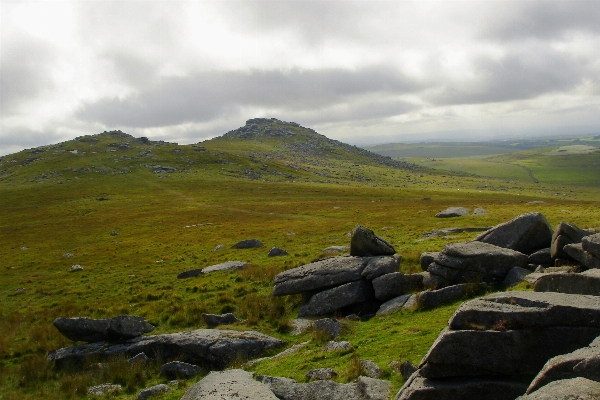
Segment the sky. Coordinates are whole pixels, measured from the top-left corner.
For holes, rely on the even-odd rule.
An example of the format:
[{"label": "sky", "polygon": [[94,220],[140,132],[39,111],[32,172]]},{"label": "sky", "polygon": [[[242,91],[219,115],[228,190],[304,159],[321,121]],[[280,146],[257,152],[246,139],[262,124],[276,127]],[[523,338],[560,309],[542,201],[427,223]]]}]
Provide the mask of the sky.
[{"label": "sky", "polygon": [[600,7],[597,1],[283,1],[226,0],[216,1],[144,1],[140,0],[18,1],[0,0],[0,155],[109,130],[121,130],[132,135],[187,144],[200,142],[244,125],[248,118],[264,117],[296,122],[334,139],[358,145],[429,140],[463,141],[559,134],[600,134]]}]

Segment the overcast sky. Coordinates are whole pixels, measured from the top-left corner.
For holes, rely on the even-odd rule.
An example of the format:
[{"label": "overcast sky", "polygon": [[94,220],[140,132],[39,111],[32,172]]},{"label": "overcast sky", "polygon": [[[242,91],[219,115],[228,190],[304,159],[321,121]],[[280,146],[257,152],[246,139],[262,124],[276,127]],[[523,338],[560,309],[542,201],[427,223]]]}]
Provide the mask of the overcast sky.
[{"label": "overcast sky", "polygon": [[0,155],[114,129],[141,136],[187,144],[217,136],[243,125],[248,118],[273,117],[310,127],[331,138],[355,144],[410,141],[438,138],[449,140],[481,139],[509,135],[600,133],[600,4],[596,1],[245,1],[0,1]]}]

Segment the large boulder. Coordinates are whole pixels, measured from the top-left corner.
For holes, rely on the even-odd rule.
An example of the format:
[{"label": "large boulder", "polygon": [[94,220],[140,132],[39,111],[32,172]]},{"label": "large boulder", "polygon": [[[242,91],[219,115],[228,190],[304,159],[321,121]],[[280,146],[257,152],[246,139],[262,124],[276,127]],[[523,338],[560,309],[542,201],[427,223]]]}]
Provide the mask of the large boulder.
[{"label": "large boulder", "polygon": [[440,252],[428,269],[429,273],[439,276],[451,284],[480,281],[490,283],[497,283],[502,281],[510,270],[514,266],[525,267],[527,262],[527,256],[517,251],[478,241],[462,243],[449,244]]},{"label": "large boulder", "polygon": [[439,254],[439,252],[423,252],[420,257],[420,261],[421,269],[426,272],[429,266],[435,259]]},{"label": "large boulder", "polygon": [[577,243],[575,244],[568,244],[563,247],[563,251],[575,260],[585,267],[591,269],[600,269],[600,258],[596,257],[591,253],[584,250],[582,243]]},{"label": "large boulder", "polygon": [[378,257],[372,257],[368,262],[361,275],[365,279],[372,280],[383,275],[399,271],[400,261],[400,257],[386,256],[380,256]]},{"label": "large boulder", "polygon": [[561,222],[554,231],[551,240],[551,254],[552,258],[569,258],[569,255],[563,251],[564,246],[575,243],[580,243],[585,236],[591,235],[594,233],[583,230],[572,224],[565,222]]},{"label": "large boulder", "polygon": [[533,212],[517,216],[512,220],[508,222],[500,224],[476,237],[476,241],[492,244],[496,246],[514,250],[526,254],[530,254],[536,251],[547,247],[551,243],[553,232],[551,227],[546,219],[541,213]]},{"label": "large boulder", "polygon": [[537,251],[529,255],[528,260],[528,264],[533,265],[553,266],[553,261],[551,255],[551,250],[549,247]]},{"label": "large boulder", "polygon": [[469,377],[457,378],[446,380],[437,380],[427,379],[423,377],[418,373],[414,373],[405,383],[393,400],[453,400],[474,399],[497,400],[513,400],[518,396],[524,393],[527,387],[526,383],[504,378],[484,377]]},{"label": "large boulder", "polygon": [[539,292],[554,292],[585,295],[600,296],[600,269],[592,269],[581,273],[559,273],[535,274],[534,291]]},{"label": "large boulder", "polygon": [[354,281],[361,280],[361,275],[370,258],[354,257],[345,257],[341,256],[328,258],[285,271],[277,275],[274,279],[274,283],[273,296],[284,295],[297,294],[327,289]]},{"label": "large boulder", "polygon": [[138,337],[118,343],[110,344],[99,342],[64,348],[51,352],[47,357],[49,361],[54,361],[59,368],[66,365],[82,365],[87,357],[103,360],[118,356],[131,357],[141,352],[165,360],[178,360],[210,369],[221,369],[230,365],[235,361],[252,358],[268,350],[282,346],[286,342],[255,331],[243,331],[201,329],[193,331]]},{"label": "large boulder", "polygon": [[583,238],[582,239],[582,246],[584,250],[599,258],[600,258],[600,234],[595,234],[593,235],[587,236]]},{"label": "large boulder", "polygon": [[373,279],[372,283],[375,293],[375,298],[382,301],[386,301],[404,294],[412,292],[423,290],[423,275],[419,274],[405,274],[398,272],[393,272]]},{"label": "large boulder", "polygon": [[180,400],[252,400],[256,399],[267,400],[276,400],[278,399],[272,391],[265,385],[253,379],[253,374],[239,369],[217,372],[212,372],[188,389]]},{"label": "large boulder", "polygon": [[456,217],[465,216],[469,215],[470,210],[468,208],[462,207],[451,207],[439,212],[435,215],[435,217],[440,218],[449,218]]},{"label": "large boulder", "polygon": [[377,256],[394,255],[395,251],[392,245],[377,235],[371,230],[358,224],[354,229],[351,236],[350,253],[351,256]]},{"label": "large boulder", "polygon": [[405,305],[410,298],[416,295],[409,294],[405,294],[389,300],[382,304],[376,314],[377,315],[383,315],[390,314],[404,308]]},{"label": "large boulder", "polygon": [[517,400],[596,400],[599,398],[598,393],[600,393],[600,382],[595,381],[584,378],[575,378],[571,379],[566,379],[552,382],[538,390],[534,392],[517,398]]},{"label": "large boulder", "polygon": [[132,338],[140,336],[145,333],[150,332],[155,328],[142,317],[124,315],[108,319],[72,318],[58,318],[54,320],[53,324],[59,331],[64,336],[71,340],[75,341],[96,342],[126,338]]},{"label": "large boulder", "polygon": [[335,311],[348,306],[365,302],[373,297],[373,291],[371,285],[367,282],[362,280],[349,283],[327,290],[318,293],[312,296],[309,301],[298,308],[298,316],[302,317],[306,316],[323,315],[332,313]]},{"label": "large boulder", "polygon": [[483,293],[487,287],[486,285],[470,284],[463,283],[465,284],[452,285],[441,289],[420,292],[417,296],[417,307],[421,309],[432,309],[444,304],[450,303],[464,298],[469,296],[471,297]]}]

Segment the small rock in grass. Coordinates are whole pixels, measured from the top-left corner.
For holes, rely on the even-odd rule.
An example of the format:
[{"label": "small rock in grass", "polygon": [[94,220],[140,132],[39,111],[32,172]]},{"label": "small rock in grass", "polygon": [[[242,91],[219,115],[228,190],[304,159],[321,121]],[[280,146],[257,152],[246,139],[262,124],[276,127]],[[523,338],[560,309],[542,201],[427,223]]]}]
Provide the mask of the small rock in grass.
[{"label": "small rock in grass", "polygon": [[339,375],[331,368],[319,368],[321,369],[317,369],[309,371],[305,374],[305,377],[309,379],[324,380],[330,380]]},{"label": "small rock in grass", "polygon": [[315,321],[314,324],[315,330],[319,332],[324,332],[328,334],[332,338],[337,337],[340,333],[342,328],[342,324],[337,320],[333,318],[324,318]]},{"label": "small rock in grass", "polygon": [[239,242],[232,246],[232,248],[241,249],[245,249],[262,247],[264,245],[263,244],[260,240],[256,239],[250,239],[246,240],[243,240]]},{"label": "small rock in grass", "polygon": [[26,292],[26,288],[22,287],[21,288],[17,288],[14,293],[16,294],[14,295],[17,295],[22,294]]},{"label": "small rock in grass", "polygon": [[352,346],[350,342],[344,341],[339,341],[341,342],[335,341],[331,341],[327,343],[323,349],[323,351],[336,351],[347,350],[351,348]]},{"label": "small rock in grass", "polygon": [[66,253],[62,255],[62,258],[72,258],[74,255],[71,253]]},{"label": "small rock in grass", "polygon": [[160,384],[141,390],[137,396],[137,400],[145,400],[151,397],[158,395],[158,394],[167,392],[171,391],[171,388],[165,384]]},{"label": "small rock in grass", "polygon": [[89,387],[87,391],[89,395],[99,396],[103,396],[112,393],[119,392],[122,390],[122,386],[117,384],[114,384],[106,383],[101,385],[93,386]]},{"label": "small rock in grass", "polygon": [[178,361],[172,361],[161,366],[160,371],[160,375],[164,376],[168,379],[173,379],[177,378],[186,379],[203,373],[204,371],[202,368],[196,365]]},{"label": "small rock in grass", "polygon": [[84,270],[82,266],[78,264],[77,264],[70,266],[70,272],[77,272],[82,271]]},{"label": "small rock in grass", "polygon": [[274,247],[269,251],[268,256],[268,257],[283,256],[288,255],[290,254],[286,251],[282,249],[277,247]]},{"label": "small rock in grass", "polygon": [[115,231],[113,231],[109,233],[111,234],[109,235],[113,236],[117,236],[119,233]]},{"label": "small rock in grass", "polygon": [[383,371],[379,368],[375,362],[371,360],[360,360],[360,366],[363,372],[369,377],[374,378],[378,378],[382,376],[383,375]]},{"label": "small rock in grass", "polygon": [[222,244],[220,244],[216,246],[213,250],[214,251],[218,251],[223,249],[226,247]]}]

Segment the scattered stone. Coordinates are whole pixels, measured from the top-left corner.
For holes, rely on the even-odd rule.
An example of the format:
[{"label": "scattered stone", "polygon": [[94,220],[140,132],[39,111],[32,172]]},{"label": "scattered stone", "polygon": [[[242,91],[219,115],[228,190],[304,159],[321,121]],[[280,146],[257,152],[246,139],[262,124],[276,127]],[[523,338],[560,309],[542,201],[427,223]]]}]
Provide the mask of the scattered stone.
[{"label": "scattered stone", "polygon": [[322,291],[312,296],[309,301],[302,305],[298,310],[298,316],[302,317],[307,316],[321,315],[328,314],[347,306],[362,303],[373,297],[372,291],[372,287],[368,282],[360,280],[341,285],[334,288]]},{"label": "scattered stone", "polygon": [[241,249],[245,249],[262,247],[263,243],[257,239],[250,239],[246,240],[243,240],[239,242],[232,246],[232,248]]},{"label": "scattered stone", "polygon": [[232,313],[227,313],[219,315],[213,314],[201,313],[202,316],[208,327],[212,328],[221,325],[228,325],[236,323],[241,321],[235,317]]},{"label": "scattered stone", "polygon": [[392,245],[377,235],[371,230],[358,224],[352,232],[350,248],[350,252],[351,256],[378,256],[393,255],[396,253]]},{"label": "scattered stone", "polygon": [[151,397],[157,396],[157,395],[161,393],[165,393],[171,391],[171,389],[168,385],[164,384],[160,384],[141,390],[137,396],[137,400],[145,400]]},{"label": "scattered stone", "polygon": [[593,400],[598,399],[598,393],[600,393],[600,382],[578,377],[578,378],[560,380],[552,382],[536,391],[530,394],[518,397],[517,400]]},{"label": "scattered stone", "polygon": [[77,264],[70,266],[70,272],[77,272],[82,271],[84,270],[82,266],[78,264]]},{"label": "scattered stone", "polygon": [[339,256],[321,260],[285,271],[277,275],[274,279],[274,284],[273,295],[277,296],[284,295],[297,294],[330,288],[361,279],[361,275],[369,259],[358,257],[347,257]]},{"label": "scattered stone", "polygon": [[285,256],[290,254],[286,251],[282,249],[277,247],[274,247],[269,251],[268,256],[268,257]]},{"label": "scattered stone", "polygon": [[515,266],[525,267],[527,263],[527,256],[517,251],[478,241],[446,245],[429,267],[427,272],[441,277],[451,284],[480,281],[490,283],[498,283],[503,280],[511,268]]},{"label": "scattered stone", "polygon": [[22,287],[18,288],[17,288],[14,293],[15,295],[19,295],[24,293],[26,292],[26,288]]},{"label": "scattered stone", "polygon": [[488,214],[486,210],[482,208],[475,208],[474,212],[473,210],[473,215],[477,216],[480,215],[486,215]]},{"label": "scattered stone", "polygon": [[411,376],[417,371],[417,367],[413,365],[410,361],[406,360],[405,362],[400,365],[399,369],[401,373],[401,374],[405,380],[408,380],[410,376]]},{"label": "scattered stone", "polygon": [[278,359],[294,353],[303,347],[309,344],[310,342],[311,341],[306,341],[292,346],[289,348],[271,357],[266,357],[250,360],[243,366],[250,367],[264,360],[271,359]]},{"label": "scattered stone", "polygon": [[405,294],[392,299],[382,304],[378,311],[377,311],[376,315],[384,315],[392,313],[397,311],[403,308],[405,304],[412,295],[410,294]]},{"label": "scattered stone", "polygon": [[341,351],[350,349],[352,346],[350,342],[346,341],[329,341],[325,346],[322,351]]},{"label": "scattered stone", "polygon": [[372,280],[385,274],[397,272],[400,266],[401,256],[393,257],[395,256],[381,256],[377,257],[374,257],[369,260],[366,266],[361,274],[362,277],[368,280]]},{"label": "scattered stone", "polygon": [[321,369],[316,369],[309,371],[305,374],[306,379],[326,380],[330,380],[339,375],[331,368],[319,368]]},{"label": "scattered stone", "polygon": [[222,244],[220,244],[216,246],[213,250],[214,251],[218,251],[223,249],[226,247]]},{"label": "scattered stone", "polygon": [[187,379],[205,372],[202,368],[196,365],[183,362],[179,361],[173,361],[162,365],[160,369],[160,375],[164,376],[168,379]]},{"label": "scattered stone", "polygon": [[66,253],[62,255],[62,258],[71,258],[75,256],[71,253]]},{"label": "scattered stone", "polygon": [[535,279],[533,283],[535,292],[553,292],[574,294],[600,296],[600,269],[592,269],[581,273],[558,273],[542,274],[532,277]]},{"label": "scattered stone", "polygon": [[327,333],[330,337],[332,339],[336,338],[341,332],[342,328],[342,324],[337,320],[333,318],[325,318],[314,321],[314,327],[317,332],[323,332]]},{"label": "scattered stone", "polygon": [[375,293],[375,298],[382,301],[386,301],[397,297],[401,295],[421,290],[423,289],[423,275],[419,274],[403,274],[399,272],[393,272],[373,279],[372,283]]},{"label": "scattered stone", "polygon": [[360,367],[361,369],[366,375],[367,376],[371,378],[379,378],[384,374],[383,370],[380,369],[374,361],[370,360],[360,360]]},{"label": "scattered stone", "polygon": [[58,368],[68,365],[82,365],[86,357],[95,357],[100,360],[105,360],[117,356],[131,356],[143,352],[164,360],[181,357],[181,361],[193,364],[205,366],[212,369],[223,369],[236,361],[254,358],[265,351],[283,346],[286,342],[255,331],[241,331],[206,329],[168,334],[138,337],[114,344],[107,344],[99,342],[64,348],[49,353],[47,360],[55,362]]},{"label": "scattered stone", "polygon": [[190,270],[179,273],[177,276],[178,279],[183,279],[187,278],[196,277],[203,274],[203,273],[202,269],[193,269],[195,270]]},{"label": "scattered stone", "polygon": [[325,248],[321,253],[324,255],[330,255],[342,253],[348,251],[350,248],[350,246],[332,246]]},{"label": "scattered stone", "polygon": [[213,371],[186,391],[181,400],[252,400],[256,399],[267,400],[278,400],[271,390],[265,384],[255,381],[252,377],[252,373],[237,369],[217,372]]},{"label": "scattered stone", "polygon": [[500,224],[476,237],[475,240],[480,242],[487,243],[500,247],[517,251],[526,254],[530,254],[536,251],[547,247],[552,240],[553,231],[545,217],[540,213],[533,212],[520,215],[508,222]]},{"label": "scattered stone", "polygon": [[121,391],[122,389],[121,385],[115,384],[106,383],[101,385],[93,386],[88,388],[87,392],[89,395],[98,396],[102,396],[107,395],[113,393],[117,393]]},{"label": "scattered stone", "polygon": [[115,231],[111,231],[110,234],[112,236],[117,236],[119,233]]},{"label": "scattered stone", "polygon": [[308,319],[300,318],[296,318],[298,319],[293,319],[289,321],[290,324],[293,328],[291,332],[289,333],[293,336],[295,336],[299,335],[308,329],[314,326],[314,321]]},{"label": "scattered stone", "polygon": [[470,211],[468,208],[460,207],[450,207],[440,212],[438,212],[435,216],[435,217],[440,218],[448,218],[464,216],[468,215]]},{"label": "scattered stone", "polygon": [[142,363],[146,362],[150,360],[148,356],[144,353],[142,352],[129,359],[126,361],[130,364]]},{"label": "scattered stone", "polygon": [[58,318],[54,320],[53,324],[59,331],[64,336],[73,341],[98,342],[126,338],[134,338],[153,330],[154,326],[146,322],[143,317],[129,316],[116,316],[111,319],[68,318]]},{"label": "scattered stone", "polygon": [[435,229],[422,235],[421,238],[424,239],[429,239],[437,237],[445,237],[450,234],[454,234],[466,232],[477,232],[486,231],[492,228],[490,227],[479,228],[477,227],[468,227],[464,228],[455,228]]},{"label": "scattered stone", "polygon": [[563,249],[565,245],[576,243],[580,243],[585,236],[593,235],[593,232],[586,231],[572,224],[565,222],[561,222],[554,231],[551,240],[551,254],[552,258],[570,258],[568,253],[566,253]]},{"label": "scattered stone", "polygon": [[239,261],[229,261],[200,269],[196,269],[183,272],[177,275],[177,279],[182,279],[186,278],[195,277],[204,274],[215,272],[234,270],[241,270],[250,263]]},{"label": "scattered stone", "polygon": [[524,268],[518,267],[513,267],[508,273],[502,283],[503,287],[511,287],[516,285],[523,281],[524,277],[532,273],[530,270]]}]

